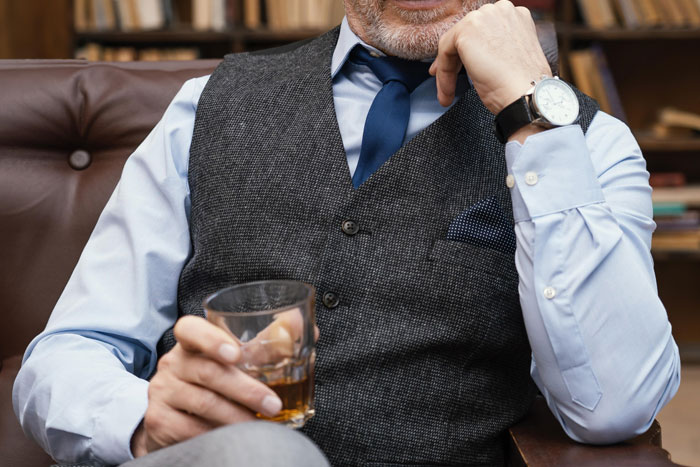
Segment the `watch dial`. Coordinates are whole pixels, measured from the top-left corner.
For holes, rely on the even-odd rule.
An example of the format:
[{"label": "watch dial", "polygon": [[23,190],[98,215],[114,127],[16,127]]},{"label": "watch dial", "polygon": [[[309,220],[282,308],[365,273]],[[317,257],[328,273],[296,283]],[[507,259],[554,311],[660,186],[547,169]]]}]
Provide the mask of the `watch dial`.
[{"label": "watch dial", "polygon": [[559,79],[546,79],[539,83],[535,90],[534,97],[534,101],[538,111],[546,120],[555,125],[560,126],[572,124],[576,121],[579,113],[579,102],[573,90],[564,82]]}]

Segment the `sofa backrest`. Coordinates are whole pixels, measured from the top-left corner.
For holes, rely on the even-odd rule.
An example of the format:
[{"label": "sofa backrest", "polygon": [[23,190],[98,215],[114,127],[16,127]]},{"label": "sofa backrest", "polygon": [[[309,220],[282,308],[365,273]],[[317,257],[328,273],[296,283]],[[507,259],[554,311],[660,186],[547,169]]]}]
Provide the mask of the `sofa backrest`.
[{"label": "sofa backrest", "polygon": [[0,321],[0,359],[23,353],[30,340],[43,329],[50,313],[71,273],[103,207],[118,181],[124,161],[157,123],[171,99],[187,79],[211,73],[219,61],[104,63],[91,63],[75,60],[0,60]]}]

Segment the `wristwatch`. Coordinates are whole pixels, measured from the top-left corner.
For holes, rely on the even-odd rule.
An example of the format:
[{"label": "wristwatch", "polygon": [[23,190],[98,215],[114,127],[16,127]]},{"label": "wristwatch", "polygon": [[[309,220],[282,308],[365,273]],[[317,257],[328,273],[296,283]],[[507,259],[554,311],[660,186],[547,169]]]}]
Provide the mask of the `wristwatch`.
[{"label": "wristwatch", "polygon": [[533,87],[523,96],[499,112],[494,121],[494,130],[499,141],[505,144],[510,136],[523,127],[531,123],[548,128],[573,124],[579,119],[579,101],[571,86],[557,77],[551,78],[544,75],[539,82],[532,81]]}]

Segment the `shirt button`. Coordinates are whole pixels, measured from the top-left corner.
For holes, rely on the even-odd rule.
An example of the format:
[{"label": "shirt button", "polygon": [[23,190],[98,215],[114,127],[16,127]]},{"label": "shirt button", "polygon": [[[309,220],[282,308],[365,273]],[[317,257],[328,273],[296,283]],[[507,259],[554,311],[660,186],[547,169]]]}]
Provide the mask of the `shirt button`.
[{"label": "shirt button", "polygon": [[337,294],[336,294],[332,292],[326,292],[323,296],[323,302],[326,307],[330,309],[336,308],[339,304],[340,300]]},{"label": "shirt button", "polygon": [[359,225],[355,222],[351,220],[347,220],[342,223],[342,231],[346,234],[350,236],[352,236],[358,233],[359,229]]},{"label": "shirt button", "polygon": [[509,188],[513,188],[515,185],[515,179],[513,175],[508,175],[506,178],[506,186]]},{"label": "shirt button", "polygon": [[538,183],[538,175],[534,172],[530,171],[525,174],[525,180],[526,184],[532,186]]},{"label": "shirt button", "polygon": [[369,51],[370,56],[377,58],[381,57],[381,55],[375,51],[371,50],[373,51]]},{"label": "shirt button", "polygon": [[552,287],[546,287],[543,292],[545,298],[552,300],[556,295],[556,290]]}]

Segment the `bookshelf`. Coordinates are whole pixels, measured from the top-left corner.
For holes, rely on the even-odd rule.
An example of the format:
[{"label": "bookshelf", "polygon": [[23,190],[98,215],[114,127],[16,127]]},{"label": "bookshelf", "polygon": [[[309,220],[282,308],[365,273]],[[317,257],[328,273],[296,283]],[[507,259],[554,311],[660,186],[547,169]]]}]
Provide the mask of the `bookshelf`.
[{"label": "bookshelf", "polygon": [[[617,98],[618,111],[634,133],[647,161],[647,168],[651,174],[674,174],[675,186],[654,187],[655,218],[659,227],[655,233],[652,249],[660,295],[667,309],[684,361],[700,362],[700,226],[697,221],[700,209],[700,198],[692,187],[700,187],[700,129],[672,128],[661,124],[661,110],[669,107],[700,115],[700,93],[697,88],[700,79],[700,2],[696,2],[697,11],[674,17],[668,9],[690,8],[692,2],[685,0],[562,0],[557,3],[555,14],[560,47],[561,75],[581,87],[576,78],[587,79],[580,74],[607,76],[597,89],[604,94],[613,94],[612,99],[604,96],[598,102],[608,99],[614,105]],[[593,50],[604,57],[602,63],[581,61],[587,50]],[[624,18],[622,8],[641,7],[638,18]],[[662,210],[677,208],[677,213],[669,215]],[[647,10],[652,5],[656,12]]]},{"label": "bookshelf", "polygon": [[[339,23],[344,14],[342,0],[139,0],[81,0],[72,0],[74,38],[73,42],[77,55],[96,60],[104,49],[133,51],[133,59],[139,59],[139,51],[166,49],[184,50],[189,52],[181,58],[220,58],[227,53],[253,50],[275,46],[319,35]],[[109,14],[105,14],[105,4],[111,9]],[[143,4],[147,2],[155,2],[151,7]]]}]

